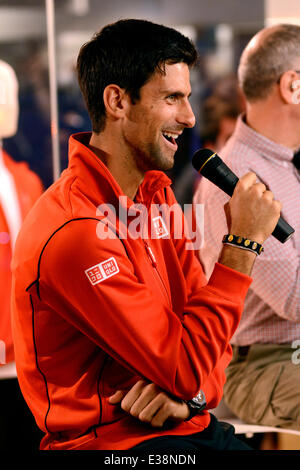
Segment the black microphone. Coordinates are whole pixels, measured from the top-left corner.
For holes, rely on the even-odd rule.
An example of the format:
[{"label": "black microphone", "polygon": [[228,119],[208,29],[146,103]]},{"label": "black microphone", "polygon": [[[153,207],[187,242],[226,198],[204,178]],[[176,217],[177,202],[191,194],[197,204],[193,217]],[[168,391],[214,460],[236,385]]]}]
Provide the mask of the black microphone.
[{"label": "black microphone", "polygon": [[[197,150],[192,159],[193,166],[197,171],[199,173],[205,177],[221,189],[230,196],[232,196],[235,187],[239,179],[222,160],[216,153],[211,150],[203,148],[203,149]],[[280,217],[276,226],[272,234],[274,237],[282,243],[286,242],[292,235],[294,233],[294,229]]]}]

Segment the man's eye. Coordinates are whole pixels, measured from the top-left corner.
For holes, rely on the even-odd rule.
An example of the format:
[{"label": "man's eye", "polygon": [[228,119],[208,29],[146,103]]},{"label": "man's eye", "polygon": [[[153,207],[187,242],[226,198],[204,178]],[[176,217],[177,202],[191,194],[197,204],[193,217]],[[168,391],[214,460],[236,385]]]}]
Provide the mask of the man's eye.
[{"label": "man's eye", "polygon": [[166,98],[170,101],[176,101],[177,97],[176,95],[170,95]]}]

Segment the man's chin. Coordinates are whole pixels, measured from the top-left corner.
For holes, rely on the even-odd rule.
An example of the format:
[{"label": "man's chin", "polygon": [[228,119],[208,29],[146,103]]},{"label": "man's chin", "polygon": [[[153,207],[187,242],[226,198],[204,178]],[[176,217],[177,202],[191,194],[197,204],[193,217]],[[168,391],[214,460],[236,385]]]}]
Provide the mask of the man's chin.
[{"label": "man's chin", "polygon": [[172,169],[174,165],[175,159],[175,153],[174,151],[173,155],[165,155],[159,159],[157,161],[157,168],[155,169],[162,171],[167,171]]},{"label": "man's chin", "polygon": [[172,169],[174,165],[175,159],[175,152],[171,155],[161,154],[153,154],[152,152],[152,156],[147,158],[146,159],[144,155],[138,160],[138,164],[141,170],[145,172],[148,171],[154,170],[161,171],[167,171]]}]

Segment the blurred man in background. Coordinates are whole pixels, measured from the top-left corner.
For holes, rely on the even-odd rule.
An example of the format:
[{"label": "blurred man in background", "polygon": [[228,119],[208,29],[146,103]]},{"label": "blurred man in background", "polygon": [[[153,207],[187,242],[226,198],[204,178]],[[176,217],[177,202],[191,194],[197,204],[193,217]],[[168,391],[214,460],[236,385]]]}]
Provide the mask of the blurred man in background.
[{"label": "blurred man in background", "polygon": [[[242,419],[250,423],[296,428],[300,429],[300,400],[299,396],[300,370],[296,347],[300,338],[300,218],[299,206],[300,194],[300,159],[297,151],[300,146],[300,107],[297,103],[297,92],[300,82],[300,27],[293,25],[279,25],[261,30],[249,43],[242,54],[238,72],[240,84],[246,99],[246,113],[239,117],[234,133],[219,154],[238,177],[248,171],[253,171],[261,182],[274,193],[275,197],[282,201],[282,216],[295,230],[294,236],[283,245],[272,236],[266,241],[264,252],[258,257],[253,272],[253,281],[246,298],[245,307],[239,327],[232,340],[234,356],[227,370],[227,380],[224,393],[225,400],[231,410]],[[193,201],[204,204],[204,233],[203,246],[199,256],[209,278],[222,244],[222,239],[228,230],[223,208],[229,197],[207,180],[201,179]]]}]

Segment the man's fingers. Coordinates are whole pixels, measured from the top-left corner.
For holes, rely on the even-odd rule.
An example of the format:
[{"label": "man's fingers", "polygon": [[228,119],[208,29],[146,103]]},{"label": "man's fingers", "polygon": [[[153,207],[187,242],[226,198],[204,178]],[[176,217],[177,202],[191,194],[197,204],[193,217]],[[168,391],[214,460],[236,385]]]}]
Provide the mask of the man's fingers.
[{"label": "man's fingers", "polygon": [[[126,396],[123,400],[121,404],[122,409],[128,412],[135,417],[139,417],[141,412],[153,399],[155,397],[159,394],[159,389],[154,383],[148,384],[143,383],[136,389],[136,393],[132,393],[130,396]],[[142,390],[139,388],[142,387]]]},{"label": "man's fingers", "polygon": [[[148,404],[141,409],[137,417],[141,421],[153,425],[152,423],[153,419],[157,414],[162,406],[164,402],[164,398],[163,393],[160,393],[154,397]],[[157,426],[162,426],[164,421],[159,420]]]},{"label": "man's fingers", "polygon": [[121,403],[121,408],[125,411],[129,413],[131,412],[131,409],[134,404],[139,398],[148,384],[149,383],[143,380],[139,380],[127,393],[124,397]]},{"label": "man's fingers", "polygon": [[149,423],[153,427],[162,427],[168,419],[177,420],[179,421],[187,419],[190,413],[189,409],[186,403],[174,400],[168,398],[164,392],[158,395],[151,401],[147,407],[145,407],[139,415],[139,418],[141,421]]},{"label": "man's fingers", "polygon": [[109,403],[112,404],[117,404],[121,402],[123,398],[126,394],[126,391],[118,390],[110,397],[109,398]]},{"label": "man's fingers", "polygon": [[265,185],[262,183],[259,182],[252,185],[251,190],[256,192],[257,195],[261,195],[265,193],[267,189]]},{"label": "man's fingers", "polygon": [[121,405],[124,410],[129,412],[130,409],[142,392],[143,388],[149,383],[143,380],[139,380],[129,391],[127,390],[119,390],[114,393],[110,398],[109,396],[109,403],[114,404],[116,404],[122,402]]},{"label": "man's fingers", "polygon": [[231,221],[230,232],[234,234],[248,238],[262,244],[270,235],[273,232],[280,215],[281,204],[274,200],[274,194],[268,189],[264,183],[260,182],[254,172],[249,172],[241,177],[237,184],[232,197],[229,202]]},{"label": "man's fingers", "polygon": [[249,188],[255,184],[257,180],[257,177],[255,173],[253,172],[248,172],[240,178],[237,184],[237,187],[240,186],[245,190]]},{"label": "man's fingers", "polygon": [[167,419],[183,420],[189,417],[189,410],[185,402],[172,398],[153,383],[150,383],[144,380],[139,380],[129,391],[117,390],[109,399],[110,404],[116,404],[120,403],[122,409],[134,417],[143,422],[148,423],[153,427],[162,427]]}]

